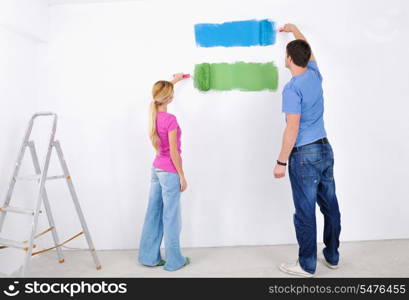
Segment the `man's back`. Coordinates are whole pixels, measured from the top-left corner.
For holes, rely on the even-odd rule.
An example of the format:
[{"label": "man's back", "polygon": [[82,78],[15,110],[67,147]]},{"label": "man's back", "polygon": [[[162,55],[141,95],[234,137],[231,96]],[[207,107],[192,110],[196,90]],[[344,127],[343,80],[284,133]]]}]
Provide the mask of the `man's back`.
[{"label": "man's back", "polygon": [[301,114],[300,125],[298,135],[294,146],[301,146],[309,143],[321,138],[326,137],[326,132],[324,126],[323,115],[324,109],[322,83],[322,77],[315,61],[309,61],[307,67],[306,71],[299,75],[293,77],[285,86],[283,92],[283,96],[282,111],[286,113]]}]

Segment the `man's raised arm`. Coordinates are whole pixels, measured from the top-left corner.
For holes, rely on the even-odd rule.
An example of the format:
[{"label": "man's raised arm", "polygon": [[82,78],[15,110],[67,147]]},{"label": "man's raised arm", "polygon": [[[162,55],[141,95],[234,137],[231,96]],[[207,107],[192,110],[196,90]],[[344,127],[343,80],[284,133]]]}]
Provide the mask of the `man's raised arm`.
[{"label": "man's raised arm", "polygon": [[[294,36],[295,39],[299,39],[302,40],[307,41],[305,37],[297,27],[296,25],[292,24],[288,23],[290,24],[286,24],[278,30],[281,32],[292,32]],[[313,53],[311,53],[310,61],[316,61],[315,57]]]}]

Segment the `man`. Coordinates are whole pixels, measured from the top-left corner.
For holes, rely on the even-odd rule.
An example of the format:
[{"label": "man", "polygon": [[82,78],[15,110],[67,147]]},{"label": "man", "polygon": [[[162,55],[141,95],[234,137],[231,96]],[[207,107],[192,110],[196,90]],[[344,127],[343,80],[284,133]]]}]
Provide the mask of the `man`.
[{"label": "man", "polygon": [[310,47],[305,38],[295,25],[287,24],[279,31],[293,33],[295,40],[287,44],[285,64],[292,74],[291,80],[286,84],[282,93],[282,110],[286,115],[287,124],[284,132],[281,150],[274,171],[275,178],[284,178],[286,171],[287,160],[295,210],[293,218],[299,250],[297,263],[284,263],[280,265],[280,270],[289,274],[306,277],[311,277],[315,275],[317,260],[316,224],[315,209],[317,202],[324,217],[324,233],[323,240],[325,245],[322,262],[329,268],[337,269],[339,260],[339,237],[341,229],[339,208],[335,191],[335,184],[333,172],[334,158],[332,148],[327,139],[323,118],[323,101],[322,78],[315,59]]}]

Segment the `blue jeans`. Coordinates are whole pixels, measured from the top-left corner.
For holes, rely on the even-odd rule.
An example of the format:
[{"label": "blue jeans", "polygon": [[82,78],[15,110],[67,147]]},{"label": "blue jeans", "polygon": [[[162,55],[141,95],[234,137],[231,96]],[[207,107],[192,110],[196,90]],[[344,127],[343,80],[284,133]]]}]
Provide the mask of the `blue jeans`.
[{"label": "blue jeans", "polygon": [[164,236],[166,263],[164,266],[164,270],[173,271],[179,269],[185,264],[186,259],[181,253],[179,240],[181,228],[180,193],[180,182],[178,173],[167,172],[157,168],[152,168],[151,183],[148,206],[145,218],[139,250],[139,262],[144,265],[151,266],[157,265],[161,260],[160,248],[163,236]]},{"label": "blue jeans", "polygon": [[335,184],[333,171],[334,159],[333,151],[330,144],[313,144],[297,147],[298,151],[291,153],[289,160],[289,174],[292,190],[295,212],[293,218],[299,249],[298,253],[300,266],[306,271],[310,273],[315,273],[317,260],[316,220],[315,212],[317,202],[324,217],[324,228],[323,239],[325,246],[323,251],[325,258],[329,263],[334,265],[338,264],[339,258],[339,251],[338,253],[340,230],[341,232],[340,213],[335,188]]}]

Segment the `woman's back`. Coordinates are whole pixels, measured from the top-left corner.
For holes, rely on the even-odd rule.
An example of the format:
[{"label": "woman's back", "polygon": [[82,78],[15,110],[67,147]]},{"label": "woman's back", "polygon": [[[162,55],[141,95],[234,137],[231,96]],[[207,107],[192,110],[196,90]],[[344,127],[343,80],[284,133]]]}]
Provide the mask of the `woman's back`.
[{"label": "woman's back", "polygon": [[153,166],[160,169],[170,172],[177,172],[177,171],[171,159],[170,152],[170,147],[168,133],[173,130],[177,129],[177,144],[178,152],[181,153],[181,130],[178,124],[176,117],[172,114],[166,112],[158,111],[156,121],[156,126],[157,132],[159,139],[158,148],[159,152],[154,161]]}]

